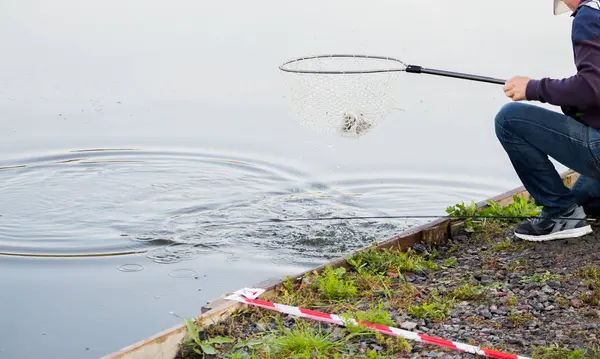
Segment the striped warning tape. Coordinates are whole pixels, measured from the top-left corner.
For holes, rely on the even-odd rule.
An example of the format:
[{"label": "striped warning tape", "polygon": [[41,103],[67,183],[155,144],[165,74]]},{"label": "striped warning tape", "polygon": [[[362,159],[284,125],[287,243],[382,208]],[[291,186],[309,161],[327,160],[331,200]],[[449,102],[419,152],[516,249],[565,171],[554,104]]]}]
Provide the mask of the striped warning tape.
[{"label": "striped warning tape", "polygon": [[505,353],[494,350],[429,336],[418,333],[384,325],[358,321],[354,319],[343,319],[337,315],[290,306],[257,299],[265,290],[258,288],[243,288],[224,298],[226,299],[236,301],[298,317],[306,318],[328,323],[345,326],[347,322],[357,325],[362,325],[387,335],[398,336],[411,340],[430,344],[455,350],[488,357],[500,359],[533,359],[531,358]]}]

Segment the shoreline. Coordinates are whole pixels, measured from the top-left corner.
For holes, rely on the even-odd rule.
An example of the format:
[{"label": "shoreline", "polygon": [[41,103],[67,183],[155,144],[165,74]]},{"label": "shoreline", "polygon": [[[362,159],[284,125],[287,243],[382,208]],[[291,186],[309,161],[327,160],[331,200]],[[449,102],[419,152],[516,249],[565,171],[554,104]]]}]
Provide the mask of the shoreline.
[{"label": "shoreline", "polygon": [[[600,315],[594,300],[596,267],[582,268],[584,262],[593,265],[600,259],[595,232],[581,239],[538,243],[520,242],[511,233],[512,223],[494,220],[452,222],[443,217],[350,254],[353,259],[341,258],[295,276],[271,279],[250,287],[265,289],[260,299],[286,304],[304,304],[311,309],[331,313],[374,318],[399,328],[459,342],[506,350],[519,355],[531,355],[536,358],[595,358],[598,353],[564,353],[552,346],[559,344],[572,351],[593,348],[600,337],[600,326],[593,323]],[[306,356],[347,358],[342,353],[355,350],[351,357],[389,358],[388,350],[401,350],[401,357],[467,358],[475,355],[443,350],[437,347],[412,341],[400,340],[389,342],[392,338],[370,333],[362,333],[363,328],[346,328],[293,317],[280,317],[277,326],[267,322],[281,314],[225,299],[226,294],[203,307],[197,319],[201,325],[197,344],[186,348],[201,348],[202,339],[221,337],[238,344],[239,353],[233,354],[232,345],[214,343],[213,348],[222,354],[203,356],[207,358],[276,358],[272,348],[281,346],[265,340],[265,334],[274,330],[282,335],[299,323],[305,331],[312,328],[313,334],[328,337],[358,330],[351,336],[353,348],[337,348],[337,356]],[[168,359],[181,358],[181,342],[188,340],[186,324],[182,324],[109,355],[104,359],[133,359],[150,357]],[[535,210],[526,191],[521,187],[470,206],[453,207],[455,211],[517,211]],[[248,356],[248,346],[240,347],[243,339],[260,340],[264,348],[271,348],[271,356]],[[396,270],[363,271],[381,258],[381,253],[388,253],[384,263],[396,263]],[[342,282],[352,295],[344,297],[323,297],[327,289],[338,288]],[[562,175],[567,186],[575,182],[577,173],[568,172]],[[258,327],[247,320],[247,314],[268,321]],[[318,324],[322,330],[315,332],[313,326]],[[282,357],[303,357],[288,353]],[[590,340],[580,337],[584,331]],[[361,259],[363,267],[355,265]],[[190,326],[190,334],[197,330]]]}]

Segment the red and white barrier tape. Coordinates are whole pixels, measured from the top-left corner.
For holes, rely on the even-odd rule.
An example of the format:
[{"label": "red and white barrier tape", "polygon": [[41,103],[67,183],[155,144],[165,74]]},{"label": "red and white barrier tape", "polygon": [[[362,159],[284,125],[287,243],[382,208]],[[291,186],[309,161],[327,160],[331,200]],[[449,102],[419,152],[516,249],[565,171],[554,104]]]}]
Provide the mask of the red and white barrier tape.
[{"label": "red and white barrier tape", "polygon": [[[380,332],[387,335],[398,336],[411,340],[435,345],[446,348],[492,358],[503,359],[533,359],[527,357],[510,354],[476,346],[451,341],[384,325],[365,322],[360,322],[350,318],[348,321],[356,325],[361,324],[369,328]],[[346,321],[337,315],[300,308],[266,301],[257,299],[265,290],[258,288],[244,288],[225,298],[226,299],[240,302],[283,313],[291,315],[339,325],[346,326]]]}]

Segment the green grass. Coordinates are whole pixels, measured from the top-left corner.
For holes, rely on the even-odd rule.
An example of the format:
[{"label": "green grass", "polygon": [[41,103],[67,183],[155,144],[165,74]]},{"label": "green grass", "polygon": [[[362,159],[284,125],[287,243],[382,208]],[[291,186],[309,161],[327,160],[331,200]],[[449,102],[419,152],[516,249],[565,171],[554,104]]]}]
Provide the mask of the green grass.
[{"label": "green grass", "polygon": [[533,359],[596,359],[600,358],[600,351],[593,349],[570,350],[566,348],[554,347],[546,347],[534,346],[532,353]]},{"label": "green grass", "polygon": [[533,275],[529,276],[522,276],[520,280],[520,283],[526,284],[533,283],[544,283],[548,281],[549,280],[559,280],[563,277],[557,274],[553,274],[548,271],[547,271],[543,273],[534,273]]},{"label": "green grass", "polygon": [[581,293],[580,299],[585,303],[591,305],[600,306],[600,267],[591,265],[587,265],[578,269],[575,274],[583,279],[589,289],[588,293]]},{"label": "green grass", "polygon": [[447,297],[440,296],[438,292],[434,290],[421,304],[413,305],[408,307],[408,313],[416,318],[423,319],[427,318],[436,321],[444,319],[448,317],[455,304],[455,300]]},{"label": "green grass", "polygon": [[489,251],[496,252],[504,252],[513,251],[517,249],[517,245],[514,242],[507,238],[504,238],[504,239],[500,241],[493,244],[489,250]]},{"label": "green grass", "polygon": [[461,286],[454,289],[449,295],[454,298],[460,300],[470,300],[479,299],[485,296],[486,287],[479,285],[474,285],[470,283],[466,283]]},{"label": "green grass", "polygon": [[[354,336],[361,335],[374,335],[375,332],[362,324],[360,323],[366,322],[376,324],[381,324],[391,326],[395,325],[394,321],[392,320],[388,311],[384,310],[383,305],[381,303],[365,311],[351,312],[347,312],[340,315],[341,317],[347,325],[345,326],[350,335],[347,339]],[[359,322],[357,324],[351,323],[348,319],[352,318]]]},{"label": "green grass", "polygon": [[449,258],[445,260],[444,259],[443,266],[448,268],[450,267],[453,267],[457,265],[458,265],[458,261],[456,257],[453,256]]},{"label": "green grass", "polygon": [[342,343],[333,340],[331,334],[324,334],[319,330],[301,321],[297,321],[296,326],[294,329],[282,328],[269,344],[272,349],[272,353],[279,357],[296,358],[301,359],[324,358],[328,357],[342,348]]},{"label": "green grass", "polygon": [[370,248],[369,250],[357,253],[347,258],[348,262],[356,271],[377,274],[397,273],[418,272],[426,270],[434,270],[439,269],[439,265],[431,259],[426,259],[422,256],[417,254],[410,250],[405,251],[401,251],[393,249],[383,249],[379,250],[375,248]]}]

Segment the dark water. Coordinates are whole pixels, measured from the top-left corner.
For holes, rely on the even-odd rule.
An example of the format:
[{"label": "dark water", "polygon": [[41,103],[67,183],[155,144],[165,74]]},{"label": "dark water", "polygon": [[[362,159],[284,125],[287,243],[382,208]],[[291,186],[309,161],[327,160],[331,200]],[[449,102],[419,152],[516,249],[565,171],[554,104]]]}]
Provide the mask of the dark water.
[{"label": "dark water", "polygon": [[[207,300],[267,278],[297,273],[413,226],[424,221],[358,221],[253,223],[266,219],[333,216],[442,215],[446,206],[465,200],[480,200],[520,185],[493,134],[493,115],[505,101],[498,86],[407,75],[400,87],[397,107],[383,125],[359,140],[322,136],[298,125],[291,113],[276,66],[293,57],[316,53],[349,52],[384,54],[427,66],[505,78],[516,73],[539,77],[569,75],[572,71],[568,17],[552,18],[548,2],[464,2],[459,10],[443,2],[396,1],[354,2],[305,2],[291,7],[272,1],[175,2],[142,1],[88,3],[63,0],[53,2],[31,1],[0,1],[0,310],[0,358],[46,357],[97,358],[179,323],[182,318],[195,316]],[[506,18],[529,26],[523,28],[507,26]]]}]

